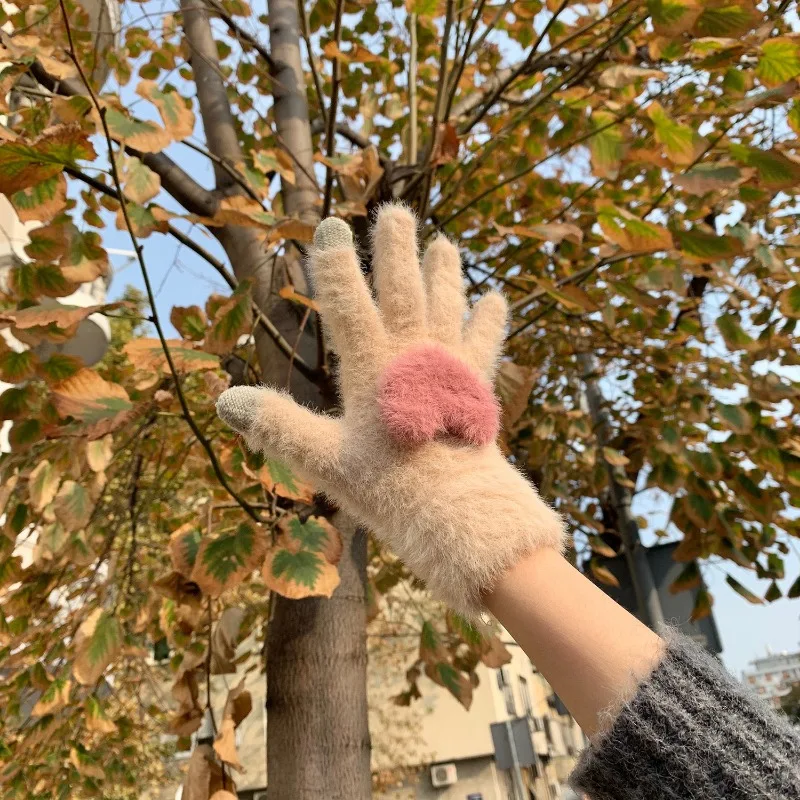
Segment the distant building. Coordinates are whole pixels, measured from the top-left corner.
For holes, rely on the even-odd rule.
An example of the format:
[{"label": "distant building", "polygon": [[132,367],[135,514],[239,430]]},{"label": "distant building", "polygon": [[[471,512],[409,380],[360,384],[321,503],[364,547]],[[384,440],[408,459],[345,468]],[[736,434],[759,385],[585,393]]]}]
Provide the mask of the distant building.
[{"label": "distant building", "polygon": [[790,653],[784,652],[776,654],[769,653],[765,656],[751,661],[752,669],[746,670],[743,674],[743,682],[756,693],[777,708],[781,703],[781,698],[789,694],[795,685],[800,685],[800,652]]},{"label": "distant building", "polygon": [[[374,795],[389,800],[551,800],[574,797],[565,784],[586,742],[585,736],[547,682],[507,633],[502,632],[502,639],[513,656],[511,662],[498,670],[478,666],[479,685],[474,688],[471,707],[468,712],[446,690],[424,677],[420,679],[421,699],[414,702],[410,709],[395,708],[383,723],[371,717],[371,731],[374,747],[373,762],[378,771],[391,766],[380,757],[381,741],[392,735],[391,727],[402,724],[402,712],[417,713],[413,724],[417,738],[417,752],[425,758],[405,765],[408,777],[383,785]],[[517,718],[527,718],[536,764],[522,769],[525,797],[521,799],[510,770],[499,769],[496,763],[490,725]],[[370,681],[386,679],[372,672]],[[414,712],[415,704],[424,707]]]}]

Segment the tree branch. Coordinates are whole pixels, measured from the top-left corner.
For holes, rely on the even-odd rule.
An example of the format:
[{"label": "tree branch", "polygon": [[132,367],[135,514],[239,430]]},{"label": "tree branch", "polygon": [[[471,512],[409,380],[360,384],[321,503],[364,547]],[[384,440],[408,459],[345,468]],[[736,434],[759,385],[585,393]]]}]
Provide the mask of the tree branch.
[{"label": "tree branch", "polygon": [[[327,119],[326,144],[326,153],[329,160],[335,155],[335,134],[339,92],[340,68],[338,49],[341,37],[341,24],[343,12],[344,0],[337,0],[334,21],[334,41],[337,51],[332,60],[331,66],[332,70],[331,81],[331,96]],[[330,211],[334,175],[332,166],[327,163],[326,168],[325,184],[322,213],[323,218],[327,217]]]},{"label": "tree branch", "polygon": [[[163,153],[144,153],[125,145],[125,152],[138,158],[148,167],[160,177],[162,187],[190,213],[211,217],[215,214],[219,204],[219,197],[198,183],[169,157]],[[59,80],[50,75],[37,60],[30,65],[30,71],[39,83],[55,94],[69,97],[74,96],[89,96],[80,82],[74,79]]]},{"label": "tree branch", "polygon": [[214,0],[205,0],[217,15],[227,26],[237,39],[247,44],[258,53],[268,67],[270,74],[275,71],[276,65],[271,55],[265,46],[258,41],[253,35],[246,31]]},{"label": "tree branch", "polygon": [[107,145],[111,172],[125,224],[133,245],[141,271],[152,314],[152,320],[157,332],[175,387],[176,392],[183,415],[192,431],[206,452],[219,483],[247,514],[258,523],[262,519],[255,509],[231,487],[216,457],[210,443],[205,437],[192,416],[182,389],[179,378],[159,317],[154,294],[143,255],[143,249],[133,230],[114,155],[114,141],[111,135],[106,118],[106,110],[101,104],[86,76],[75,52],[68,14],[63,0],[59,0],[60,7],[69,43],[69,54],[78,71],[89,96],[99,116]]}]

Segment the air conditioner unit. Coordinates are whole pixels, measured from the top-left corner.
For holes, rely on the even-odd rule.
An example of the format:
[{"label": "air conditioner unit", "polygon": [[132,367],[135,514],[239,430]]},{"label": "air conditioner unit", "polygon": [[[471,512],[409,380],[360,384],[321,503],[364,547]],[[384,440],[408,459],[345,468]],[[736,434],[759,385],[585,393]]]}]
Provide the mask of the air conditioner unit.
[{"label": "air conditioner unit", "polygon": [[448,763],[432,766],[431,769],[431,781],[434,788],[440,788],[450,786],[457,782],[457,769],[455,763]]}]

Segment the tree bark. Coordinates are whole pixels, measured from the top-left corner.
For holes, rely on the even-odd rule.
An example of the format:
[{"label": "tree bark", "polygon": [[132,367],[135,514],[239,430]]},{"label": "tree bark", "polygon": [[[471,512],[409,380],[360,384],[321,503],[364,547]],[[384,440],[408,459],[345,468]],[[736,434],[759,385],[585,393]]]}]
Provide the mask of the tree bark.
[{"label": "tree bark", "polygon": [[371,796],[370,747],[367,712],[366,685],[367,652],[366,647],[365,583],[367,534],[339,514],[333,520],[344,539],[343,555],[339,565],[340,585],[330,599],[278,600],[267,631],[268,800],[368,800]]},{"label": "tree bark", "polygon": [[[270,800],[368,800],[371,796],[370,746],[366,694],[366,535],[340,513],[334,520],[343,537],[343,556],[339,566],[341,583],[330,599],[289,600],[278,596],[267,632],[267,758],[268,796]],[[274,114],[280,144],[288,149],[295,163],[295,186],[282,182],[285,211],[315,224],[319,219],[319,190],[314,176],[313,145],[300,48],[300,34],[296,0],[268,0],[270,50],[275,67]]]},{"label": "tree bark", "polygon": [[282,188],[285,211],[315,224],[319,219],[319,191],[313,171],[313,148],[305,84],[301,58],[299,21],[296,0],[268,0],[267,6],[269,15],[270,49],[275,68],[273,96],[274,100],[273,110],[280,144],[290,152],[295,163],[295,185],[291,186],[284,182]]}]

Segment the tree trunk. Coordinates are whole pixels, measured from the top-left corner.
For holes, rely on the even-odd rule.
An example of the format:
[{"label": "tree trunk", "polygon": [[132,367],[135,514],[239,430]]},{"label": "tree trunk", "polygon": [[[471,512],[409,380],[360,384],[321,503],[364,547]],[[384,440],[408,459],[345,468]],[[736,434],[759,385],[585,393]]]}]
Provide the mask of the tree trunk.
[{"label": "tree trunk", "polygon": [[[371,797],[370,749],[366,692],[366,536],[341,514],[334,519],[343,537],[343,556],[339,566],[341,583],[330,599],[288,600],[278,596],[267,632],[267,762],[269,800],[366,800]],[[315,223],[319,219],[319,190],[314,178],[313,146],[300,49],[299,23],[296,0],[268,0],[271,55],[275,63],[274,114],[280,143],[292,153],[297,183],[281,185],[286,212]]]},{"label": "tree trunk", "polygon": [[366,533],[339,514],[333,519],[344,540],[343,555],[339,565],[341,583],[330,599],[287,600],[279,597],[267,633],[268,798],[272,800],[366,800],[371,797],[370,749],[367,712],[366,685],[367,664],[365,603]]}]

